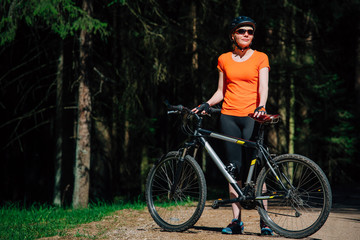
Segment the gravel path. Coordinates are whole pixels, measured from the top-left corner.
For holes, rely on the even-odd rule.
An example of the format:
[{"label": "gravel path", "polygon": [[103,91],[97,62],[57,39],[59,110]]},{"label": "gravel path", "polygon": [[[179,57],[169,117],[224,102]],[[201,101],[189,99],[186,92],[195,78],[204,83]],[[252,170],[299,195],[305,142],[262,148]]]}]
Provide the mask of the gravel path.
[{"label": "gravel path", "polygon": [[[245,235],[223,235],[220,230],[229,223],[231,219],[231,207],[221,207],[215,210],[211,208],[209,201],[201,217],[194,227],[184,232],[179,233],[175,232],[166,232],[159,228],[152,219],[147,210],[124,210],[116,212],[113,216],[104,218],[102,221],[85,224],[66,233],[66,236],[57,236],[45,239],[122,239],[137,240],[142,239],[153,240],[157,239],[186,240],[211,240],[226,239],[230,240],[235,239],[239,240],[244,239],[258,240],[263,239],[269,240],[276,239],[276,240],[287,239],[275,234],[274,236],[259,236],[259,216],[256,210],[243,210],[243,219],[245,226]],[[360,194],[345,192],[338,192],[334,197],[334,201],[333,208],[327,221],[323,227],[316,233],[305,239],[311,239],[316,240],[320,239],[329,240],[360,240]]]}]

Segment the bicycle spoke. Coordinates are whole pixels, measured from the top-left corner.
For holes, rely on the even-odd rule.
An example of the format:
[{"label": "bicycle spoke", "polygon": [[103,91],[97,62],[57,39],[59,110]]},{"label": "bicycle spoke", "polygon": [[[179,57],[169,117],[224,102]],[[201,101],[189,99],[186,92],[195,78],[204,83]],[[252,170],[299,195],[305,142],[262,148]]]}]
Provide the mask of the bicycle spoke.
[{"label": "bicycle spoke", "polygon": [[[194,159],[185,158],[182,163],[175,154],[171,153],[168,158],[165,159],[149,173],[149,177],[147,181],[147,192],[146,194],[149,211],[156,222],[165,229],[172,231],[178,231],[183,230],[194,224],[200,216],[205,204],[206,196],[206,188],[205,181],[200,168]],[[179,174],[178,177],[177,182],[175,182],[175,174]]]},{"label": "bicycle spoke", "polygon": [[[280,177],[279,181],[270,170],[260,172],[259,180],[257,184],[266,186],[267,192],[263,194],[259,186],[256,193],[265,196],[269,196],[269,199],[261,201],[263,207],[259,209],[259,213],[275,228],[274,230],[280,232],[282,235],[291,237],[295,234],[302,236],[318,230],[327,218],[331,203],[329,199],[331,195],[330,189],[325,181],[325,177],[319,174],[323,174],[315,164],[309,160],[303,159],[303,157],[298,155],[286,155],[284,158],[284,160],[278,160],[277,164],[278,168],[277,173]],[[271,198],[271,196],[279,195],[284,193],[285,198]],[[291,156],[288,160],[286,156]],[[285,191],[282,186],[285,186]]]}]

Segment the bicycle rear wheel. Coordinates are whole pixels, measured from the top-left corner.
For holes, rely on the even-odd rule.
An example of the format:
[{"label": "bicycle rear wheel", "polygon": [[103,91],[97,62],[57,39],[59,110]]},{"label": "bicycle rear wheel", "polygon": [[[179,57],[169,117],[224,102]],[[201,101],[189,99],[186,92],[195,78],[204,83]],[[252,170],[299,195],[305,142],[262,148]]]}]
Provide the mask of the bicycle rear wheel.
[{"label": "bicycle rear wheel", "polygon": [[[278,168],[274,170],[278,173],[279,181],[274,175],[270,169],[266,167],[262,169],[258,177],[256,185],[256,194],[258,200],[261,197],[269,199],[265,200],[259,200],[260,205],[258,211],[261,217],[270,228],[280,235],[292,238],[304,238],[313,234],[321,228],[327,219],[331,209],[332,201],[332,195],[329,183],[324,173],[318,165],[311,160],[301,155],[289,154],[281,155],[275,158]],[[285,190],[279,182],[281,181],[287,190]]]},{"label": "bicycle rear wheel", "polygon": [[[146,188],[146,200],[149,212],[156,223],[165,230],[170,231],[183,231],[193,226],[199,219],[204,209],[206,198],[206,183],[204,175],[196,160],[188,155],[183,159],[183,164],[179,164],[180,158],[179,152],[170,152],[157,163],[150,171],[147,179]],[[178,171],[179,180],[177,182],[172,192],[175,176]]]}]

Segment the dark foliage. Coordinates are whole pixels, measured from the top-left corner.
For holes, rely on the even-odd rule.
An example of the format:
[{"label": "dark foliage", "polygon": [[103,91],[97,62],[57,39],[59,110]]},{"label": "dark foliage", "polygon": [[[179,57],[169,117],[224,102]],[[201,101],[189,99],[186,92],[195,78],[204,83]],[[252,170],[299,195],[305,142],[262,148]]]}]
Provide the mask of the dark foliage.
[{"label": "dark foliage", "polygon": [[[360,94],[355,87],[359,57],[356,50],[359,46],[359,0],[330,0],[325,5],[320,1],[224,1],[216,0],[182,1],[178,0],[160,1],[135,0],[94,1],[94,19],[89,19],[70,1],[52,1],[60,17],[55,18],[44,10],[47,6],[39,6],[49,1],[39,1],[33,6],[28,5],[20,6],[25,1],[2,1],[0,27],[2,40],[0,73],[0,158],[2,162],[0,173],[1,201],[52,202],[53,193],[55,148],[56,86],[59,56],[64,55],[63,84],[63,152],[61,193],[63,204],[70,204],[73,184],[73,167],[75,155],[77,88],[79,72],[79,30],[85,28],[94,33],[93,52],[93,80],[90,84],[92,93],[92,125],[91,198],[109,200],[132,197],[142,192],[149,167],[165,152],[176,149],[186,138],[178,129],[180,120],[167,116],[162,102],[166,99],[175,104],[181,104],[192,107],[208,99],[217,88],[217,57],[222,53],[231,49],[226,30],[227,25],[232,18],[239,15],[247,15],[255,19],[258,25],[253,48],[268,54],[271,66],[268,111],[282,113],[282,122],[269,132],[269,145],[275,152],[288,152],[293,143],[296,152],[308,156],[317,162],[326,172],[333,184],[358,181],[359,159],[359,107],[353,100]],[[210,184],[217,177],[208,162],[207,173]],[[208,122],[210,128],[216,129],[216,119]],[[32,11],[34,7],[38,9],[38,15]],[[294,132],[291,125],[292,120],[295,124]]]}]

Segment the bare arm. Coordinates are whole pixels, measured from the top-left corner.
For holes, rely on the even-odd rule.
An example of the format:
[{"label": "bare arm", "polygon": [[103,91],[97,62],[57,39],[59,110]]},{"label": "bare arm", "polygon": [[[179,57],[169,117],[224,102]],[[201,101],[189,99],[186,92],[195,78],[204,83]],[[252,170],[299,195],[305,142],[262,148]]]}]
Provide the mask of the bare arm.
[{"label": "bare arm", "polygon": [[[269,68],[267,67],[260,69],[259,74],[259,91],[260,101],[259,106],[263,106],[265,109],[266,105],[268,96],[268,90],[269,72]],[[259,113],[255,113],[255,118],[263,113],[257,112]]]}]

